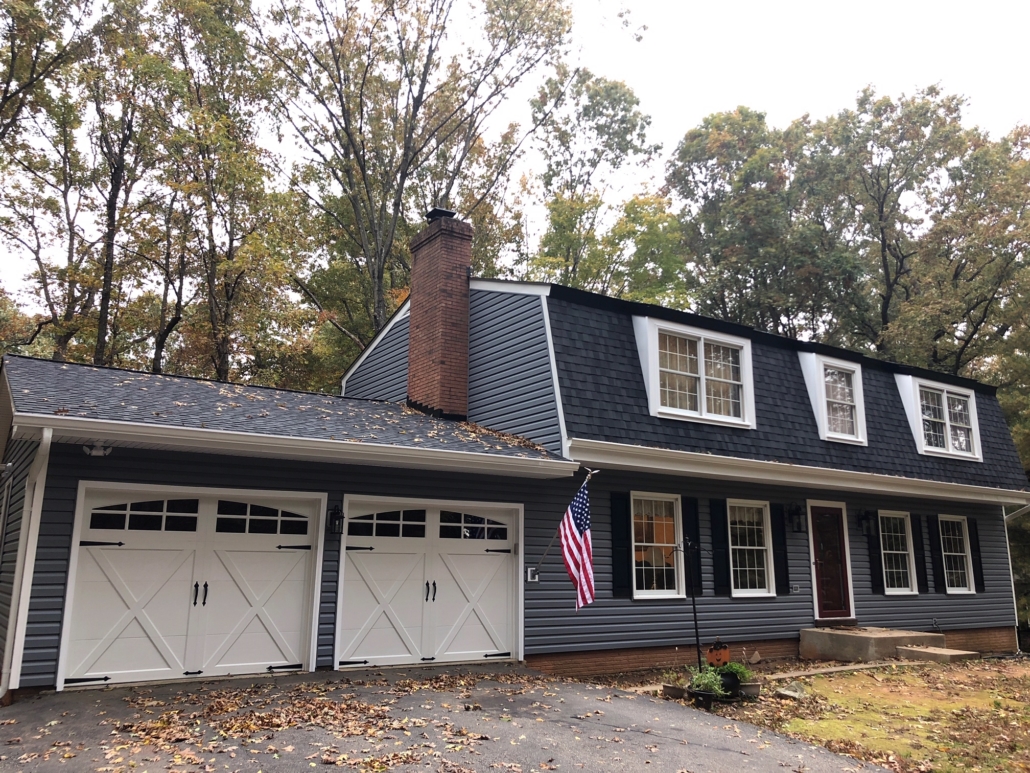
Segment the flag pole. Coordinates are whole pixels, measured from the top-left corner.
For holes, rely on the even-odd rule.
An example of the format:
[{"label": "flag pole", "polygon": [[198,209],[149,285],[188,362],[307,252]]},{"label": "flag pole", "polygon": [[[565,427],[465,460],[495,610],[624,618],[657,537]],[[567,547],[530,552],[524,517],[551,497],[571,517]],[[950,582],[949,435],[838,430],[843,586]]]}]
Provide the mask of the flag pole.
[{"label": "flag pole", "polygon": [[[561,522],[559,522],[559,526],[556,529],[548,545],[534,569],[538,572],[543,561],[547,556],[555,540],[560,532]],[[583,468],[587,470],[587,474],[580,488],[588,483],[594,474],[598,473],[601,470],[591,470],[588,468]]]}]

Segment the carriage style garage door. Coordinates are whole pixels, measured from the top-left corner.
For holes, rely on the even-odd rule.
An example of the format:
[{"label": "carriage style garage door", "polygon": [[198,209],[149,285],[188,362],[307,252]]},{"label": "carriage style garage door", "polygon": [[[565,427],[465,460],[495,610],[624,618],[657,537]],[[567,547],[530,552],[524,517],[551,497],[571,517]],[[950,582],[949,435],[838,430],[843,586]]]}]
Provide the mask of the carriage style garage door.
[{"label": "carriage style garage door", "polygon": [[445,507],[418,504],[353,506],[348,506],[339,624],[340,667],[476,660],[512,657],[517,629],[514,580],[517,510],[453,505]]},{"label": "carriage style garage door", "polygon": [[308,667],[319,500],[238,494],[160,496],[152,492],[98,491],[86,493],[79,536],[67,639],[64,645],[64,685],[251,673],[271,670]]}]

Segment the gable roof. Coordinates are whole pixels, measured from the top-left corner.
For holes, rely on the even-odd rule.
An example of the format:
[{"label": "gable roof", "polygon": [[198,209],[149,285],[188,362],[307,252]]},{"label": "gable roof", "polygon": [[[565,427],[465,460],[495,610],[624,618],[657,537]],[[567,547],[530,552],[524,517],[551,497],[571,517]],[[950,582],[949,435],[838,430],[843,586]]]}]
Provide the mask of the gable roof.
[{"label": "gable roof", "polygon": [[13,424],[21,428],[53,427],[55,437],[70,442],[112,439],[122,445],[168,445],[226,452],[255,453],[270,456],[314,458],[370,464],[392,463],[443,469],[481,465],[483,472],[501,471],[545,477],[571,475],[576,466],[527,440],[470,424],[431,417],[397,403],[217,382],[208,380],[44,360],[10,355],[4,357],[2,369],[13,410]]}]

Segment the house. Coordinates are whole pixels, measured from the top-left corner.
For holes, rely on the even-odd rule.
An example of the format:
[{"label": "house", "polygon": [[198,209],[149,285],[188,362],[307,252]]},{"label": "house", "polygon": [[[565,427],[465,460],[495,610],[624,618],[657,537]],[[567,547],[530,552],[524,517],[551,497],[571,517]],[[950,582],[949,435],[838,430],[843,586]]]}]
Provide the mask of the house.
[{"label": "house", "polygon": [[[797,654],[801,628],[852,623],[944,631],[952,645],[992,651],[1015,651],[1015,610],[1002,506],[1030,503],[1030,493],[992,387],[790,340],[719,321],[549,285],[470,279],[471,228],[443,211],[436,211],[413,243],[412,296],[344,376],[342,397],[319,395],[7,356],[0,371],[0,436],[5,467],[0,492],[0,691],[293,670],[520,659],[555,672],[589,672],[687,661],[693,595],[705,641],[715,637],[769,657]],[[553,533],[585,475],[596,468],[590,487],[597,601],[578,612]]]}]

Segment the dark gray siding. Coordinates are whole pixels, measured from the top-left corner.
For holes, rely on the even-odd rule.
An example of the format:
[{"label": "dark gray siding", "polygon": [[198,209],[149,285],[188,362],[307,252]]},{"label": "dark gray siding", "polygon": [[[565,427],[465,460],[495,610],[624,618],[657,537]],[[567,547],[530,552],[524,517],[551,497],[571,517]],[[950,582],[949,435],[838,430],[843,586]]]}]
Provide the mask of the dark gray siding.
[{"label": "dark gray siding", "polygon": [[[25,501],[26,477],[39,444],[35,441],[15,440],[7,444],[4,462],[13,464],[9,497],[6,506],[6,520],[0,523],[0,663],[3,662],[5,644],[13,601],[13,587],[23,512]],[[5,487],[0,487],[0,496],[6,491]]]},{"label": "dark gray siding", "polygon": [[863,446],[821,441],[796,350],[756,340],[752,345],[752,354],[757,428],[748,430],[651,416],[630,314],[590,307],[551,297],[548,302],[566,431],[572,437],[705,453],[1000,488],[1025,489],[1028,483],[996,397],[978,391],[976,398],[984,463],[918,454],[893,373],[867,362],[863,364],[863,386],[869,444]]},{"label": "dark gray siding", "polygon": [[[846,502],[851,515],[851,553],[858,623],[929,630],[935,617],[944,629],[1014,625],[1014,614],[1000,509],[821,491],[711,482],[603,471],[591,483],[597,602],[576,614],[573,591],[565,572],[557,543],[542,564],[541,583],[526,585],[525,637],[526,654],[626,647],[688,644],[693,637],[689,601],[612,599],[610,491],[642,490],[675,493],[699,499],[704,597],[697,599],[702,635],[707,642],[719,635],[726,641],[797,637],[799,629],[812,624],[813,608],[807,534],[787,531],[790,582],[799,592],[771,599],[736,599],[714,596],[708,499],[732,496],[786,502],[815,498]],[[580,481],[544,481],[164,452],[116,449],[109,457],[85,457],[79,445],[53,445],[34,577],[22,686],[46,686],[54,683],[76,495],[79,480],[328,492],[329,507],[341,502],[345,493],[524,503],[524,564],[531,567],[539,561]],[[966,515],[977,518],[986,578],[986,593],[967,596],[924,594],[914,599],[873,595],[868,575],[868,550],[858,525],[857,512],[877,508]],[[339,538],[326,534],[318,633],[318,665],[331,667],[339,560]]]},{"label": "dark gray siding", "polygon": [[469,368],[469,420],[492,429],[526,437],[556,453],[561,454],[561,434],[550,366],[542,298],[538,296],[473,290],[470,297]]},{"label": "dark gray siding", "polygon": [[345,387],[345,396],[352,397],[402,402],[407,398],[407,370],[409,318],[405,316],[394,324],[357,368],[348,376]]}]

